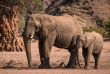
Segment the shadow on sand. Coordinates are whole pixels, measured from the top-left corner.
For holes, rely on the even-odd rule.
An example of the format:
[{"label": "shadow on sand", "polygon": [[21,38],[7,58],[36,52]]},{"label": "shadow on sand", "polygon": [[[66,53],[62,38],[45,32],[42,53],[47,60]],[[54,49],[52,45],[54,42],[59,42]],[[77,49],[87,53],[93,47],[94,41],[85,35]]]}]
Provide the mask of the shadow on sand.
[{"label": "shadow on sand", "polygon": [[104,42],[110,41],[110,38],[104,38]]},{"label": "shadow on sand", "polygon": [[18,70],[31,69],[40,69],[36,67],[20,67],[8,66],[3,66],[5,67],[1,67],[0,69],[14,69]]}]

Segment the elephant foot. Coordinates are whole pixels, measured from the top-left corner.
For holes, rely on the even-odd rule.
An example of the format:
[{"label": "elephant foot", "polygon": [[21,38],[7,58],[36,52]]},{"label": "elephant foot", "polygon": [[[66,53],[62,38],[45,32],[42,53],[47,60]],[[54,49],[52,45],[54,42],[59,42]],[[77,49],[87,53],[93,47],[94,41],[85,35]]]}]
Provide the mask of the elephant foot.
[{"label": "elephant foot", "polygon": [[84,69],[89,70],[91,68],[89,66],[85,66]]},{"label": "elephant foot", "polygon": [[37,68],[43,68],[44,65],[41,65]]},{"label": "elephant foot", "polygon": [[66,64],[65,68],[69,68],[68,64],[67,66]]},{"label": "elephant foot", "polygon": [[37,68],[44,69],[50,69],[52,67],[49,65],[41,65]]},{"label": "elephant foot", "polygon": [[94,66],[94,69],[100,69],[100,67],[98,66]]}]

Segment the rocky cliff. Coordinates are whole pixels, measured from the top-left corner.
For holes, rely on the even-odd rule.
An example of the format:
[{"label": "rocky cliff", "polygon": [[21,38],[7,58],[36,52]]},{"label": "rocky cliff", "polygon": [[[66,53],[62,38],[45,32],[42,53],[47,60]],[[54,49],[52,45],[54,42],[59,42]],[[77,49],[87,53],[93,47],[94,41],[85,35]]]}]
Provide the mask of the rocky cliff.
[{"label": "rocky cliff", "polygon": [[103,26],[102,21],[108,19],[110,16],[110,0],[43,0],[45,1],[44,4],[46,1],[47,7],[45,11],[47,14],[54,15],[61,15],[65,13],[69,14],[75,17],[76,17],[76,18],[79,22],[80,24],[84,26],[86,25],[91,26],[89,25],[94,25]]}]

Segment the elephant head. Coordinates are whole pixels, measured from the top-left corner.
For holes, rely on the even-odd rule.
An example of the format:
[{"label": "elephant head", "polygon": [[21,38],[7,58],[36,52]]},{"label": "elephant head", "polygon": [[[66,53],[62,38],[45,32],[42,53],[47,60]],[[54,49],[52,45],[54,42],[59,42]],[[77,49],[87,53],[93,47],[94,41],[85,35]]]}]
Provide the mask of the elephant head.
[{"label": "elephant head", "polygon": [[26,53],[28,61],[28,66],[31,66],[31,40],[35,34],[37,36],[40,38],[43,38],[47,36],[49,33],[50,32],[55,29],[55,25],[53,19],[52,21],[52,17],[51,19],[50,17],[46,15],[36,14],[30,14],[32,15],[28,15],[26,19],[24,33],[23,31],[23,35],[22,33],[25,45]]},{"label": "elephant head", "polygon": [[92,44],[93,44],[96,38],[95,36],[89,35],[87,33],[83,33],[85,34],[78,35],[76,41],[76,49],[78,49],[82,47],[86,48],[90,46]]}]

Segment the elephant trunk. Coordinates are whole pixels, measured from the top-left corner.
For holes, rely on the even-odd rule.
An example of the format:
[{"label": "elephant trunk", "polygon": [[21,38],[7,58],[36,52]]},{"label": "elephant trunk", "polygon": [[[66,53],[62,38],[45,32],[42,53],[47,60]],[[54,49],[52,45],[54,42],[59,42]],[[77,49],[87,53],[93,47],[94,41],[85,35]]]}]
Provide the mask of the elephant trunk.
[{"label": "elephant trunk", "polygon": [[80,62],[79,59],[79,51],[77,51],[77,59],[79,67],[81,68]]},{"label": "elephant trunk", "polygon": [[31,54],[31,39],[30,39],[26,41],[25,44],[26,52],[28,63],[28,67],[31,67],[31,59],[32,61]]},{"label": "elephant trunk", "polygon": [[76,48],[75,48],[77,52],[76,54],[79,67],[81,68],[80,62],[79,55],[80,43],[81,42],[77,41],[76,46]]}]

